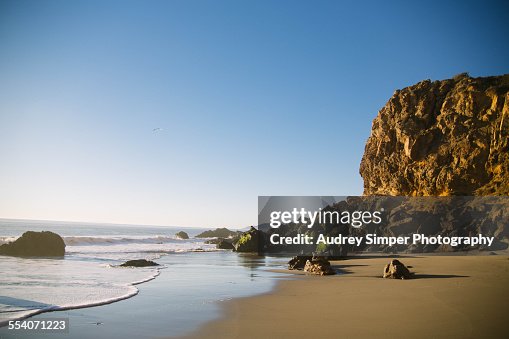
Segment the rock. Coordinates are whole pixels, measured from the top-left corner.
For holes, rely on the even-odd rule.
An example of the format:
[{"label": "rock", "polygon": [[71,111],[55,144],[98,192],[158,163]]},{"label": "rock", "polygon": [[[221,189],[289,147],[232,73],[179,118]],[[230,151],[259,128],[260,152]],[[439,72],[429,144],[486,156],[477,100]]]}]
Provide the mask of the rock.
[{"label": "rock", "polygon": [[216,248],[219,249],[233,250],[235,248],[232,242],[228,241],[224,239],[220,239],[220,241],[216,244]]},{"label": "rock", "polygon": [[445,195],[509,195],[509,74],[500,76],[473,78],[465,74],[460,74],[452,79],[437,81],[426,80],[401,90],[397,90],[373,121],[371,133],[366,145],[360,168],[360,173],[364,181],[364,195],[440,196]]},{"label": "rock", "polygon": [[223,239],[221,238],[212,238],[214,239],[210,239],[203,242],[206,244],[214,244],[216,245],[220,243]]},{"label": "rock", "polygon": [[390,263],[386,265],[384,269],[383,278],[402,279],[409,279],[413,276],[412,275],[406,266],[398,260],[394,259],[390,262]]},{"label": "rock", "polygon": [[310,260],[307,260],[304,268],[304,272],[317,275],[334,275],[336,272],[331,268],[330,263],[329,261],[322,257],[314,257]]},{"label": "rock", "polygon": [[58,234],[47,231],[38,232],[30,231],[26,231],[21,237],[14,241],[0,246],[0,255],[21,256],[37,256],[46,257],[50,256],[61,257],[65,255],[65,244],[62,238]]},{"label": "rock", "polygon": [[263,232],[260,231],[251,226],[250,230],[241,234],[239,241],[235,245],[235,252],[260,252],[263,246],[264,236]]},{"label": "rock", "polygon": [[185,232],[184,231],[180,231],[175,234],[176,237],[180,239],[189,239],[189,235]]},{"label": "rock", "polygon": [[144,259],[138,259],[134,260],[129,260],[119,266],[124,267],[142,267],[155,266],[159,266],[159,264],[155,262],[146,260]]},{"label": "rock", "polygon": [[218,229],[205,231],[197,235],[196,238],[228,238],[237,236],[239,232],[235,231],[228,230],[227,228],[216,228]]},{"label": "rock", "polygon": [[288,263],[288,269],[291,270],[303,270],[308,260],[312,260],[312,256],[294,256]]}]

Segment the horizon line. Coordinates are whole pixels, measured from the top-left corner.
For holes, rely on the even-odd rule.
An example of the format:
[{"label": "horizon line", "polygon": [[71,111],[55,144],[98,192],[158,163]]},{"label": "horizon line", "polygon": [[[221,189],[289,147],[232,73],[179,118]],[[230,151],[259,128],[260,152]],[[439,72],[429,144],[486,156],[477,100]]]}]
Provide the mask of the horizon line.
[{"label": "horizon line", "polygon": [[242,227],[238,228],[225,226],[218,227],[208,226],[190,226],[168,225],[164,225],[142,224],[120,223],[110,222],[86,221],[64,220],[35,219],[17,218],[10,218],[0,217],[0,221],[17,221],[40,222],[54,222],[58,223],[81,224],[102,224],[110,226],[115,226],[152,227],[163,227],[168,228],[172,227],[174,228],[178,227],[182,228],[205,229],[209,229],[224,228],[238,230],[245,228],[249,228],[251,226]]}]

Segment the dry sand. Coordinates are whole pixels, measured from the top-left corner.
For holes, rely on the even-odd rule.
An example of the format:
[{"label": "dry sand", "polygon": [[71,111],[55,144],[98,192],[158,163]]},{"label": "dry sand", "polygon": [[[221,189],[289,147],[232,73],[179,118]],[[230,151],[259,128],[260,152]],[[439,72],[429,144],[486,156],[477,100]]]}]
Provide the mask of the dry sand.
[{"label": "dry sand", "polygon": [[280,282],[274,291],[264,295],[233,300],[224,304],[224,316],[219,320],[207,324],[186,338],[386,338],[509,338],[509,323],[506,312],[509,301],[509,257],[505,255],[490,256],[419,256],[398,258],[406,265],[412,266],[411,270],[417,274],[414,280],[394,280],[381,278],[384,265],[389,262],[389,258],[360,258],[332,262],[344,274],[324,277],[314,276],[302,276],[295,279]]}]

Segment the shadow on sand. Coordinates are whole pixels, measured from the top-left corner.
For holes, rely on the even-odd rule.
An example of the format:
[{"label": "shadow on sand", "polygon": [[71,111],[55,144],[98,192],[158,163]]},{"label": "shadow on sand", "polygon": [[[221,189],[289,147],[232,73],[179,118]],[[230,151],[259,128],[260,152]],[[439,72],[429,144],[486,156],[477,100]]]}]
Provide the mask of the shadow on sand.
[{"label": "shadow on sand", "polygon": [[462,275],[444,274],[413,274],[413,279],[432,279],[451,278],[468,278],[469,276]]}]

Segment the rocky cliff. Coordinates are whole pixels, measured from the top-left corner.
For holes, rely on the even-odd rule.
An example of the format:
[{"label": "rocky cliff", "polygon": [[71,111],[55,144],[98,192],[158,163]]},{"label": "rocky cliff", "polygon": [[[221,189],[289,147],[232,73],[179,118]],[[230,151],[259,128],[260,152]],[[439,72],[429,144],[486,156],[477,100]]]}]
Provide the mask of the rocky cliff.
[{"label": "rocky cliff", "polygon": [[426,80],[401,90],[397,90],[373,121],[371,134],[367,142],[360,167],[360,173],[364,180],[364,195],[440,196],[447,195],[509,195],[509,74],[494,77],[474,78],[465,73],[448,80],[434,81]]}]

